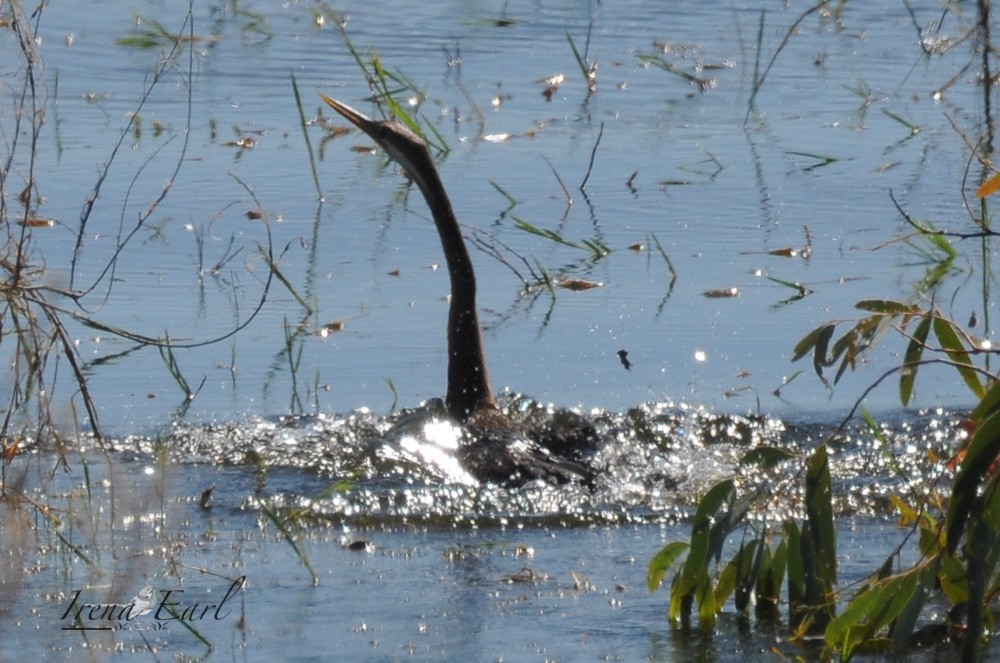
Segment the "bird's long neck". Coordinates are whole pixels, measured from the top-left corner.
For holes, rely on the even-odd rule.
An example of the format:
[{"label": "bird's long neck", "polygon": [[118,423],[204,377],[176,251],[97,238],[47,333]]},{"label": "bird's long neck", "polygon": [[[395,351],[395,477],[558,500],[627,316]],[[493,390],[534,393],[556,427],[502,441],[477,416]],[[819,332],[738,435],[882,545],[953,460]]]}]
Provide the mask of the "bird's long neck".
[{"label": "bird's long neck", "polygon": [[451,281],[451,298],[448,323],[448,383],[446,403],[450,415],[457,420],[464,421],[484,409],[494,409],[496,404],[487,369],[476,303],[476,286],[474,268],[450,202],[435,169],[421,174],[428,180],[418,178],[417,182],[429,206],[441,240]]}]

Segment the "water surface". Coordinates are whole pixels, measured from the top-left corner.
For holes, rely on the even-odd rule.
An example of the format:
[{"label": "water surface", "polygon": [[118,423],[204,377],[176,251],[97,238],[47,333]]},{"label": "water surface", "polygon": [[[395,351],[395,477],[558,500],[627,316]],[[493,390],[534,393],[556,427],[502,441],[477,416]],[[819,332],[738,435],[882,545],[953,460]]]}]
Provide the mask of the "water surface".
[{"label": "water surface", "polygon": [[[475,251],[489,359],[496,384],[560,405],[619,409],[650,400],[683,400],[729,411],[793,412],[842,407],[854,400],[870,373],[831,394],[817,380],[801,378],[778,399],[771,393],[800,367],[788,362],[793,344],[821,321],[857,317],[852,303],[866,297],[909,297],[923,269],[915,253],[894,240],[906,228],[889,192],[915,217],[943,225],[965,221],[961,192],[969,154],[956,129],[974,133],[980,120],[978,88],[971,72],[934,96],[971,57],[966,48],[926,58],[903,6],[864,5],[805,21],[777,58],[749,113],[761,8],[702,3],[574,6],[544,3],[506,7],[431,3],[415,8],[338,4],[352,44],[364,58],[377,52],[386,68],[411,82],[426,95],[419,112],[451,149],[439,165],[468,236],[483,238],[525,277],[530,270],[603,284],[585,292],[535,290],[526,295],[520,278],[488,253]],[[61,225],[35,235],[53,282],[85,288],[105,269],[119,232],[130,230],[169,178],[174,186],[85,304],[97,319],[141,334],[202,342],[220,336],[250,316],[263,292],[265,231],[245,214],[259,205],[268,216],[278,268],[310,313],[285,286],[274,284],[253,324],[233,339],[176,353],[188,384],[204,384],[188,413],[203,420],[281,413],[291,408],[328,412],[408,406],[443,393],[447,280],[436,235],[423,202],[383,157],[351,149],[371,144],[357,133],[330,141],[317,121],[309,126],[324,204],[318,201],[291,83],[295,76],[308,120],[315,120],[321,91],[367,111],[368,86],[337,28],[316,23],[310,4],[256,9],[270,33],[262,35],[251,16],[208,6],[195,8],[195,51],[179,53],[140,110],[140,130],[128,133],[102,187],[74,273],[69,272],[82,206],[164,53],[115,45],[154,19],[170,30],[181,31],[185,8],[143,4],[127,12],[114,5],[67,5],[45,13],[39,27],[46,74],[48,120],[41,139],[39,181],[46,203],[38,210]],[[154,348],[114,358],[131,344],[79,328],[80,351],[96,365],[90,375],[105,427],[128,432],[160,426],[182,399]],[[798,11],[765,8],[762,68],[781,43]],[[519,230],[518,219],[576,242],[599,241],[611,251],[603,258]],[[965,274],[955,280],[947,311],[963,319],[980,308]],[[963,396],[930,379],[919,386],[918,405],[952,403]],[[566,36],[598,66],[597,91],[589,95]],[[639,57],[653,57],[714,82],[706,92]],[[562,74],[566,81],[547,101],[541,79]],[[805,248],[811,237],[810,259],[776,257],[768,252]],[[804,285],[813,293],[804,298],[768,277]],[[874,405],[896,405],[892,389],[874,393]],[[705,291],[738,288],[738,298],[707,298]],[[627,348],[634,368],[624,371],[615,353]],[[655,236],[677,272],[673,286]],[[314,333],[336,321],[343,330],[326,337]],[[941,26],[941,34],[956,36],[963,24]],[[235,146],[244,136],[255,141],[252,150]],[[287,361],[286,329],[297,366]]]},{"label": "water surface", "polygon": [[[419,192],[357,132],[333,138],[318,92],[374,113],[364,75],[324,6],[305,3],[194,7],[192,29],[181,5],[62,2],[45,8],[37,24],[46,119],[37,150],[38,213],[57,224],[30,231],[48,284],[92,290],[78,311],[111,326],[179,342],[172,359],[196,397],[188,399],[157,350],[69,320],[109,442],[106,454],[89,442],[67,450],[26,447],[9,479],[59,516],[60,536],[40,510],[0,520],[10,551],[3,570],[1,654],[73,660],[142,653],[150,641],[162,656],[201,656],[205,647],[177,624],[158,632],[80,635],[60,619],[77,589],[100,601],[127,601],[146,583],[209,600],[245,575],[238,612],[199,625],[219,656],[256,661],[280,648],[289,658],[327,660],[332,651],[348,660],[737,660],[770,652],[809,656],[784,642],[784,630],[739,631],[725,614],[715,637],[666,624],[667,594],[645,591],[645,562],[667,541],[687,537],[686,520],[699,493],[719,478],[740,473],[738,457],[760,443],[809,451],[894,356],[874,357],[832,391],[789,358],[796,341],[823,321],[858,317],[853,302],[870,297],[908,298],[928,265],[899,238],[907,228],[889,193],[914,217],[943,226],[966,223],[963,194],[980,181],[961,136],[982,133],[981,92],[968,46],[926,56],[903,3],[860,3],[805,19],[784,46],[750,107],[753,85],[804,8],[771,3],[337,3],[350,44],[423,92],[403,96],[448,147],[438,164],[468,238],[484,250],[474,250],[491,375],[514,412],[555,404],[591,416],[609,439],[596,491],[534,484],[518,489],[467,484],[407,454],[393,431],[401,410],[443,394],[448,283],[436,235]],[[944,459],[963,434],[957,424],[969,399],[950,374],[927,372],[919,382],[914,411],[898,412],[894,384],[874,391],[868,404],[884,419],[884,441],[855,427],[833,447],[845,579],[858,578],[877,566],[897,539],[887,496],[923,489],[928,454]],[[950,316],[984,318],[974,265],[960,264],[937,301]],[[914,7],[925,37],[960,38],[969,21],[931,5]],[[169,43],[143,49],[119,44],[151,24],[197,36],[166,61]],[[68,432],[82,427],[78,398],[61,372],[52,412]],[[744,480],[772,488],[775,507],[795,511],[791,466]],[[601,285],[584,291],[537,287],[540,272]],[[569,42],[598,65],[596,91],[589,93]],[[296,514],[298,554],[269,513]],[[319,182],[317,192],[292,82],[300,91]],[[114,262],[115,249],[170,182],[169,189]],[[655,65],[657,61],[711,81],[703,89]],[[575,247],[523,231],[519,221],[560,235]],[[83,229],[80,215],[99,180],[100,193]],[[559,74],[566,80],[547,98],[545,80]],[[11,127],[9,86],[0,120]],[[580,247],[586,242],[609,249],[599,257]],[[282,278],[269,280],[268,249]],[[704,296],[733,287],[738,297]],[[803,284],[806,297],[781,282]]]}]

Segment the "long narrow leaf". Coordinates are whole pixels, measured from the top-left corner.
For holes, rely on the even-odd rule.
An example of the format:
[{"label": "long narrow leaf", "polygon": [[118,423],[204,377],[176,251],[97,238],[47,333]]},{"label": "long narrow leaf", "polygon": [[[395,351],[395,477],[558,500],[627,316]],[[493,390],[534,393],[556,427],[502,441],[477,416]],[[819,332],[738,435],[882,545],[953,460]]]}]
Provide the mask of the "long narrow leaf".
[{"label": "long narrow leaf", "polygon": [[701,579],[709,574],[707,566],[710,553],[711,528],[716,515],[734,491],[734,481],[724,480],[712,487],[700,502],[694,518],[689,552],[681,572],[679,590],[681,594],[689,594],[697,587]]},{"label": "long narrow leaf", "polygon": [[829,338],[836,326],[831,324],[824,324],[814,329],[810,332],[797,343],[793,350],[792,362],[797,361],[815,349],[821,335]]},{"label": "long narrow leaf", "polygon": [[915,627],[935,581],[934,565],[926,565],[921,570],[918,576],[918,584],[906,604],[900,611],[893,624],[892,631],[892,657],[898,658],[908,651]]},{"label": "long narrow leaf", "polygon": [[665,546],[650,560],[647,571],[647,586],[650,591],[654,591],[658,589],[666,572],[671,568],[679,556],[690,548],[689,544],[682,542],[671,542]]},{"label": "long narrow leaf", "polygon": [[977,372],[971,362],[969,354],[959,338],[951,321],[940,317],[935,317],[933,324],[935,335],[944,350],[955,364],[958,371],[975,396],[980,399],[984,397],[986,392]]},{"label": "long narrow leaf", "polygon": [[946,538],[949,552],[954,553],[965,529],[967,521],[977,498],[981,479],[1000,454],[1000,413],[994,413],[977,428],[971,439],[953,485],[951,501],[946,521]]},{"label": "long narrow leaf", "polygon": [[836,541],[833,521],[831,480],[826,447],[821,445],[814,452],[808,462],[806,480],[806,506],[807,516],[819,564],[817,569],[821,575],[821,579],[829,590],[836,582]]},{"label": "long narrow leaf", "polygon": [[874,313],[880,313],[890,315],[913,313],[918,311],[917,306],[892,300],[861,300],[854,305],[858,309]]},{"label": "long narrow leaf", "polygon": [[990,388],[974,409],[970,415],[971,420],[977,422],[982,421],[1000,409],[1000,381],[996,381]]},{"label": "long narrow leaf", "polygon": [[279,517],[276,513],[267,507],[262,505],[261,509],[278,529],[295,552],[310,575],[314,586],[319,584],[319,577],[313,568],[303,549],[298,545],[297,538],[293,532],[289,529],[284,519]]},{"label": "long narrow leaf", "polygon": [[904,356],[903,368],[900,380],[900,400],[903,406],[908,405],[912,397],[919,361],[926,346],[926,341],[931,325],[931,318],[927,317],[921,320],[913,334]]},{"label": "long narrow leaf", "polygon": [[787,563],[788,549],[787,542],[783,540],[768,558],[768,549],[765,544],[762,553],[756,589],[757,599],[757,615],[763,617],[773,617],[777,615],[780,602],[780,595]]}]

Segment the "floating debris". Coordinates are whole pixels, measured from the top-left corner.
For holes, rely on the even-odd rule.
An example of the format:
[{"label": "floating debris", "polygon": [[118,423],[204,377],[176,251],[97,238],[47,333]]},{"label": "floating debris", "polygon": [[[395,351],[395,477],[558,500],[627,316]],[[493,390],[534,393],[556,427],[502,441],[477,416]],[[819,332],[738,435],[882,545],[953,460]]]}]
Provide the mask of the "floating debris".
[{"label": "floating debris", "polygon": [[703,296],[709,298],[727,298],[738,297],[740,293],[739,288],[735,286],[723,289],[714,289],[703,292]]},{"label": "floating debris", "polygon": [[48,228],[55,227],[58,223],[55,219],[44,217],[32,216],[19,222],[21,225],[33,228]]},{"label": "floating debris", "polygon": [[557,286],[574,291],[582,291],[602,287],[604,283],[590,281],[583,279],[574,279],[566,278],[558,282]]},{"label": "floating debris", "polygon": [[550,102],[555,94],[566,80],[565,74],[557,74],[534,82],[546,85],[542,93],[546,100]]}]

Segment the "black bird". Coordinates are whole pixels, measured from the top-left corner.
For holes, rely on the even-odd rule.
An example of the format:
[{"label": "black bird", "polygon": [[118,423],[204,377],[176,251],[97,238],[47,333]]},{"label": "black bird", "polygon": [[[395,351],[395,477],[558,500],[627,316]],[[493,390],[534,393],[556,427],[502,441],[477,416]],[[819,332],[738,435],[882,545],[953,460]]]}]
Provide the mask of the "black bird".
[{"label": "black bird", "polygon": [[[336,100],[320,95],[328,105],[375,141],[391,158],[403,167],[410,179],[416,183],[429,207],[441,241],[450,277],[451,297],[447,329],[448,351],[448,375],[445,405],[448,415],[471,433],[469,442],[458,452],[465,467],[479,479],[519,483],[534,477],[560,481],[592,480],[592,471],[581,463],[564,456],[579,458],[596,444],[597,435],[592,425],[575,416],[571,430],[551,431],[552,425],[541,431],[524,431],[514,424],[499,410],[489,377],[476,305],[476,281],[473,265],[449,198],[426,143],[410,129],[395,121],[377,121]],[[553,439],[560,452],[568,450],[573,453],[553,453],[546,445]],[[526,447],[523,432],[533,444]]]}]

